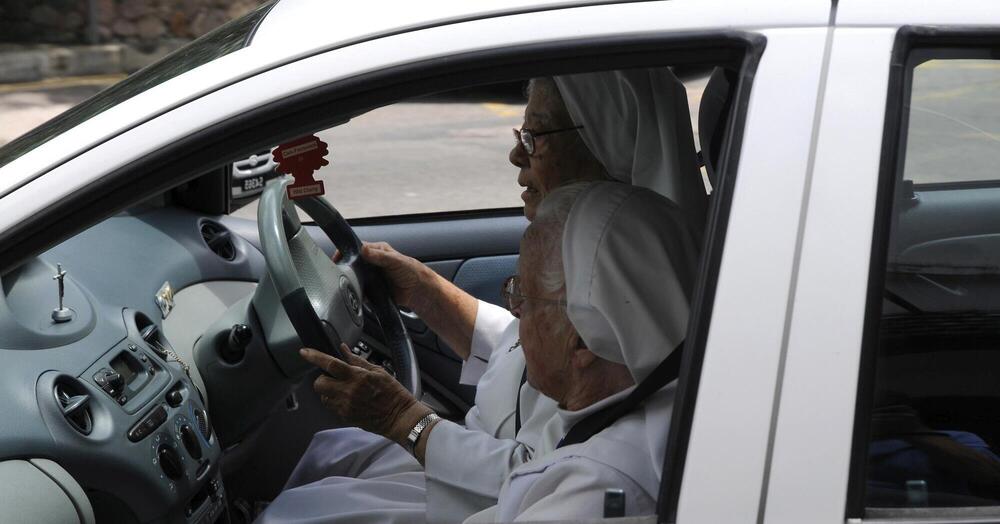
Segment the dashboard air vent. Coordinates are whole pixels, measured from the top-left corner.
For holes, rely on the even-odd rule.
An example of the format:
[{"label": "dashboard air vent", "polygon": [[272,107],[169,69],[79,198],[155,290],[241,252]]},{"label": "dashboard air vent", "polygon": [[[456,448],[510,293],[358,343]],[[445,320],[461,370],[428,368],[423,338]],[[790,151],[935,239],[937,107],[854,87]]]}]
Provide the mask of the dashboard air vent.
[{"label": "dashboard air vent", "polygon": [[232,235],[228,229],[217,223],[206,220],[202,222],[200,228],[201,234],[206,244],[212,251],[225,260],[231,261],[235,259],[236,254],[236,250],[232,240]]},{"label": "dashboard air vent", "polygon": [[204,410],[200,409],[195,409],[194,413],[197,425],[202,436],[207,440],[211,437],[211,427],[208,420],[207,414]]},{"label": "dashboard air vent", "polygon": [[90,396],[85,393],[83,389],[66,381],[57,383],[54,387],[54,395],[57,403],[64,417],[75,430],[84,435],[89,435],[93,428],[93,420],[89,406]]}]

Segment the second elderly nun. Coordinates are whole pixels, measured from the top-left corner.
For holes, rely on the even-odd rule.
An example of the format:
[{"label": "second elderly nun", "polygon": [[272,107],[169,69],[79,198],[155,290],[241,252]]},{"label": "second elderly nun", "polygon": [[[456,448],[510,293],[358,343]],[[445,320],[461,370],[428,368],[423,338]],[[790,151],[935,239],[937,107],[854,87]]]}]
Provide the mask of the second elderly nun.
[{"label": "second elderly nun", "polygon": [[[644,381],[659,378],[650,376],[683,341],[688,323],[690,297],[696,270],[697,240],[681,209],[671,201],[647,189],[611,182],[564,187],[551,194],[542,205],[522,244],[522,257],[538,257],[538,249],[549,250],[542,257],[562,266],[566,316],[579,337],[576,351],[589,351],[609,369],[628,370],[621,387],[581,408],[560,400],[560,409],[544,428],[536,459],[515,468],[503,485],[497,506],[469,518],[468,522],[494,522],[595,519],[602,517],[606,489],[621,489],[625,495],[625,516],[654,515],[676,384],[672,381],[602,429],[598,427],[593,435],[578,434],[599,413],[628,399]],[[613,373],[597,376],[593,384],[544,384],[542,367],[552,366],[549,354],[532,358],[533,347],[522,332],[530,382],[547,395],[561,395],[566,391],[601,390],[614,380]],[[561,249],[544,248],[554,236],[537,233],[545,229],[557,231]],[[559,372],[569,382],[574,373]]]}]

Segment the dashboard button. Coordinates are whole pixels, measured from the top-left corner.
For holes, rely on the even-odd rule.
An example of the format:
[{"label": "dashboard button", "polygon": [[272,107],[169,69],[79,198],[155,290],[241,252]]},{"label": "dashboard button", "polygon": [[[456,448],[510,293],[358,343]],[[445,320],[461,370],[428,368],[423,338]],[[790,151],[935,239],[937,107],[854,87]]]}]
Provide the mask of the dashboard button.
[{"label": "dashboard button", "polygon": [[174,448],[165,444],[161,444],[157,451],[157,458],[161,468],[166,476],[172,480],[179,480],[184,474],[183,464],[180,457]]},{"label": "dashboard button", "polygon": [[184,424],[180,429],[181,440],[185,448],[193,459],[198,460],[202,457],[202,449],[194,430],[190,425]]},{"label": "dashboard button", "polygon": [[179,390],[175,389],[168,392],[166,396],[166,400],[171,407],[176,407],[180,406],[183,401],[183,395]]},{"label": "dashboard button", "polygon": [[108,385],[115,390],[121,390],[125,385],[124,379],[120,373],[116,372],[111,372],[107,377]]},{"label": "dashboard button", "polygon": [[148,436],[159,427],[162,423],[166,421],[167,415],[166,411],[163,406],[159,406],[151,412],[142,420],[138,423],[129,431],[128,436],[129,440],[133,442],[137,442]]}]

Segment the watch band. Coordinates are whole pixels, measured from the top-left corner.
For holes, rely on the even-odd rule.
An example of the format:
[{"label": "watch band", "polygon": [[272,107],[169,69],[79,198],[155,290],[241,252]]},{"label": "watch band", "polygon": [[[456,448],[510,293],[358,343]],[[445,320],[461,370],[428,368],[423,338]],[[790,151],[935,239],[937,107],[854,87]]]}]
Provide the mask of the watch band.
[{"label": "watch band", "polygon": [[424,429],[426,428],[435,421],[440,420],[439,416],[432,412],[427,415],[417,422],[415,426],[410,431],[407,437],[407,443],[410,451],[412,454],[415,450],[416,445]]}]

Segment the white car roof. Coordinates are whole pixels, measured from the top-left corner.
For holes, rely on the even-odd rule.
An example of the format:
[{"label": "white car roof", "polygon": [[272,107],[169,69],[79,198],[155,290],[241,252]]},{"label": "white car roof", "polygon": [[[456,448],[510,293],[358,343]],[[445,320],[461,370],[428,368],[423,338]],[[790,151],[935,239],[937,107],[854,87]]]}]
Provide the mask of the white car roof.
[{"label": "white car roof", "polygon": [[634,2],[639,0],[603,0],[434,0],[422,1],[396,0],[367,0],[360,2],[345,3],[328,0],[281,0],[273,7],[259,26],[250,46],[255,52],[291,57],[391,34],[455,22],[532,11],[597,4]]}]

